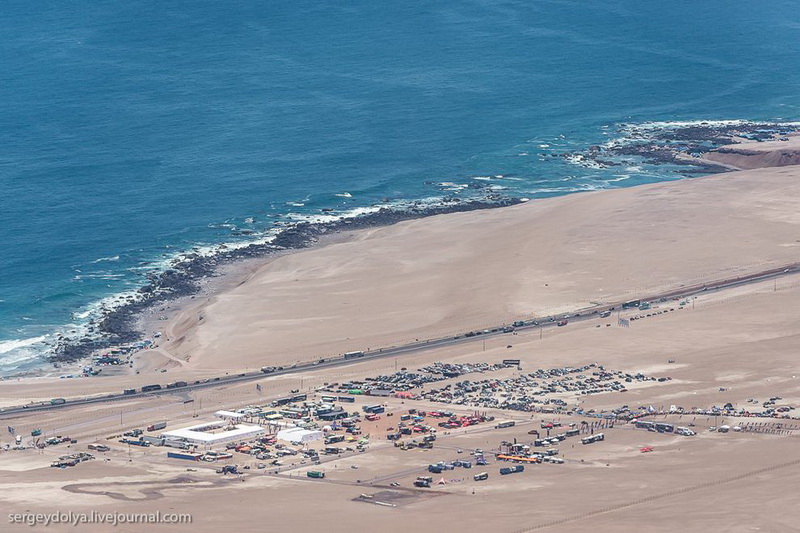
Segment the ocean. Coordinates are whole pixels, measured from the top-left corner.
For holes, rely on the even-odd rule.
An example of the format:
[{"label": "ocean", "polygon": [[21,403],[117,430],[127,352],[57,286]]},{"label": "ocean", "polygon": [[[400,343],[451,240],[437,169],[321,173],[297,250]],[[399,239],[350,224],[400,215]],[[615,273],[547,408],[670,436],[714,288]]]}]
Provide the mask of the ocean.
[{"label": "ocean", "polygon": [[11,0],[0,19],[0,59],[4,65],[0,96],[0,240],[0,375],[43,365],[50,345],[61,335],[82,337],[100,308],[143,285],[147,274],[165,267],[178,253],[271,238],[276,222],[341,217],[408,202],[501,195],[528,199],[697,176],[691,169],[626,158],[611,166],[593,164],[578,155],[589,147],[702,121],[745,120],[770,123],[800,120],[800,13],[793,0],[773,0],[767,8],[757,3],[609,0],[595,3],[563,0],[432,2],[155,2],[74,1],[34,3]]}]

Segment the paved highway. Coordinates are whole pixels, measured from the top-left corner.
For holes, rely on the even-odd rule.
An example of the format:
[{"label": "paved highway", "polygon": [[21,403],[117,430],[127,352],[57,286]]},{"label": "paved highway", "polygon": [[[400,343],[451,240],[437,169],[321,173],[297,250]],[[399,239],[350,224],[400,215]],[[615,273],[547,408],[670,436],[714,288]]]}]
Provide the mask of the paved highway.
[{"label": "paved highway", "polygon": [[[183,393],[193,390],[258,380],[277,375],[311,371],[351,364],[382,357],[392,357],[436,348],[470,342],[509,333],[503,330],[509,327],[507,323],[493,327],[460,335],[419,341],[399,346],[364,352],[364,356],[348,359],[341,357],[299,364],[277,370],[267,374],[260,372],[243,373],[238,375],[217,377],[196,383],[191,383],[184,387],[129,394],[118,393],[86,398],[71,399],[62,404],[52,405],[48,403],[42,403],[6,408],[0,412],[0,419],[20,414],[75,406],[110,402],[156,395]],[[662,299],[687,298],[705,292],[714,292],[754,283],[775,279],[800,272],[800,264],[795,263],[753,274],[685,287],[658,294],[642,295],[635,300],[657,302]],[[612,304],[608,304],[579,309],[566,314],[570,323],[594,319],[603,312],[619,310],[625,301]],[[543,328],[557,327],[559,321],[566,315],[558,315],[520,321],[523,325],[515,327],[516,331]]]}]

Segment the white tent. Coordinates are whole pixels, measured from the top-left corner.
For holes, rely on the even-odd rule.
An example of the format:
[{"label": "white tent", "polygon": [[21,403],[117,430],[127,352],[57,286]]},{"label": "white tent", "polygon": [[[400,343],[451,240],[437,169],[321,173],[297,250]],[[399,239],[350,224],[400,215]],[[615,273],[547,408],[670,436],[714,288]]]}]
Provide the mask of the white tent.
[{"label": "white tent", "polygon": [[277,433],[277,439],[280,440],[290,442],[298,442],[305,443],[320,440],[323,438],[323,432],[318,430],[309,430],[295,427],[282,430]]},{"label": "white tent", "polygon": [[214,413],[215,417],[225,420],[238,421],[246,417],[246,415],[242,413],[239,413],[223,410]]}]

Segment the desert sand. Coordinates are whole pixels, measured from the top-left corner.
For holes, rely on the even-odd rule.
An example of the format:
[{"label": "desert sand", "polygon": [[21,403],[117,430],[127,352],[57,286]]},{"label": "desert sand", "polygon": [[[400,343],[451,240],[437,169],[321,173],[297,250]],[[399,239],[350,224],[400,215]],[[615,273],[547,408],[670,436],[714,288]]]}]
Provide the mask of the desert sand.
[{"label": "desert sand", "polygon": [[737,276],[797,261],[800,256],[800,182],[797,168],[786,167],[541,200],[507,208],[434,217],[356,233],[347,241],[285,256],[267,263],[240,287],[212,298],[207,305],[186,310],[166,328],[167,341],[158,348],[165,365],[183,361],[189,370],[222,370],[306,361],[354,350],[376,349],[422,339],[441,337],[527,318],[580,309],[711,280]]},{"label": "desert sand", "polygon": [[[528,431],[555,415],[490,409],[492,416],[518,421],[514,428],[496,429],[490,424],[443,433],[432,450],[401,451],[385,439],[386,429],[410,408],[448,408],[466,415],[470,407],[386,398],[391,417],[361,424],[371,440],[367,451],[324,461],[325,480],[306,479],[308,466],[290,459],[277,475],[255,468],[255,459],[238,453],[229,463],[252,466],[242,477],[217,475],[216,465],[168,460],[164,448],[131,449],[117,442],[121,432],[164,419],[174,428],[210,418],[213,411],[266,403],[297,388],[312,395],[320,385],[416,368],[436,361],[491,362],[518,357],[522,366],[475,378],[505,378],[536,369],[597,363],[611,369],[672,378],[632,384],[627,391],[586,395],[558,393],[571,409],[611,410],[623,405],[669,407],[746,406],[780,396],[781,405],[800,407],[800,321],[800,274],[715,292],[701,292],[690,303],[656,302],[651,315],[619,328],[616,316],[571,323],[567,327],[521,331],[401,356],[270,377],[252,382],[103,404],[0,417],[23,435],[35,428],[79,439],[77,444],[0,452],[0,512],[7,513],[68,511],[191,513],[192,525],[147,525],[147,530],[213,532],[221,529],[311,531],[409,530],[562,531],[795,531],[800,520],[795,494],[800,478],[800,430],[775,434],[709,431],[713,425],[781,422],[799,428],[799,420],[717,418],[703,415],[658,415],[677,425],[695,424],[696,437],[652,433],[621,424],[606,431],[606,440],[586,447],[571,439],[558,445],[565,465],[540,464],[512,476],[498,476],[498,464],[448,473],[446,484],[414,490],[412,480],[426,473],[426,464],[463,457],[472,449],[497,450],[503,440],[529,441]],[[79,380],[43,378],[0,382],[0,407],[28,400],[98,394],[150,382],[210,376],[270,364],[282,364],[477,329],[527,317],[586,308],[792,264],[800,259],[800,167],[787,166],[537,201],[502,209],[440,216],[345,235],[333,243],[267,261],[237,287],[192,303],[166,324],[162,346],[137,356],[140,373]],[[107,443],[112,450],[74,468],[50,469],[50,461],[94,443]],[[78,527],[50,525],[47,531],[109,531],[107,524]],[[7,522],[3,515],[3,532],[39,529]],[[588,420],[576,414],[556,416],[564,424]],[[471,475],[485,469],[490,480],[474,483]],[[142,531],[142,525],[121,525],[113,531]],[[631,318],[641,312],[631,309],[618,318]],[[365,397],[352,406],[356,410],[371,400]],[[395,506],[374,505],[382,498]]]},{"label": "desert sand", "polygon": [[800,164],[800,135],[787,136],[784,140],[776,140],[760,142],[754,141],[747,141],[719,148],[705,155],[703,159],[716,163],[720,163],[733,169],[743,170],[770,167],[781,167]]}]

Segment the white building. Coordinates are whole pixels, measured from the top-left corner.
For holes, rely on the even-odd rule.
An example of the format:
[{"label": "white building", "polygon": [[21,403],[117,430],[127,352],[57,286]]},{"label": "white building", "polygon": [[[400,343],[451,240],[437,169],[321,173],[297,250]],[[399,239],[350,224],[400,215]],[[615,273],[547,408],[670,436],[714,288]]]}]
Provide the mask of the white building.
[{"label": "white building", "polygon": [[163,432],[161,436],[167,439],[182,440],[189,443],[201,445],[212,445],[251,440],[266,433],[261,426],[236,423],[226,420],[215,420],[179,429]]}]

